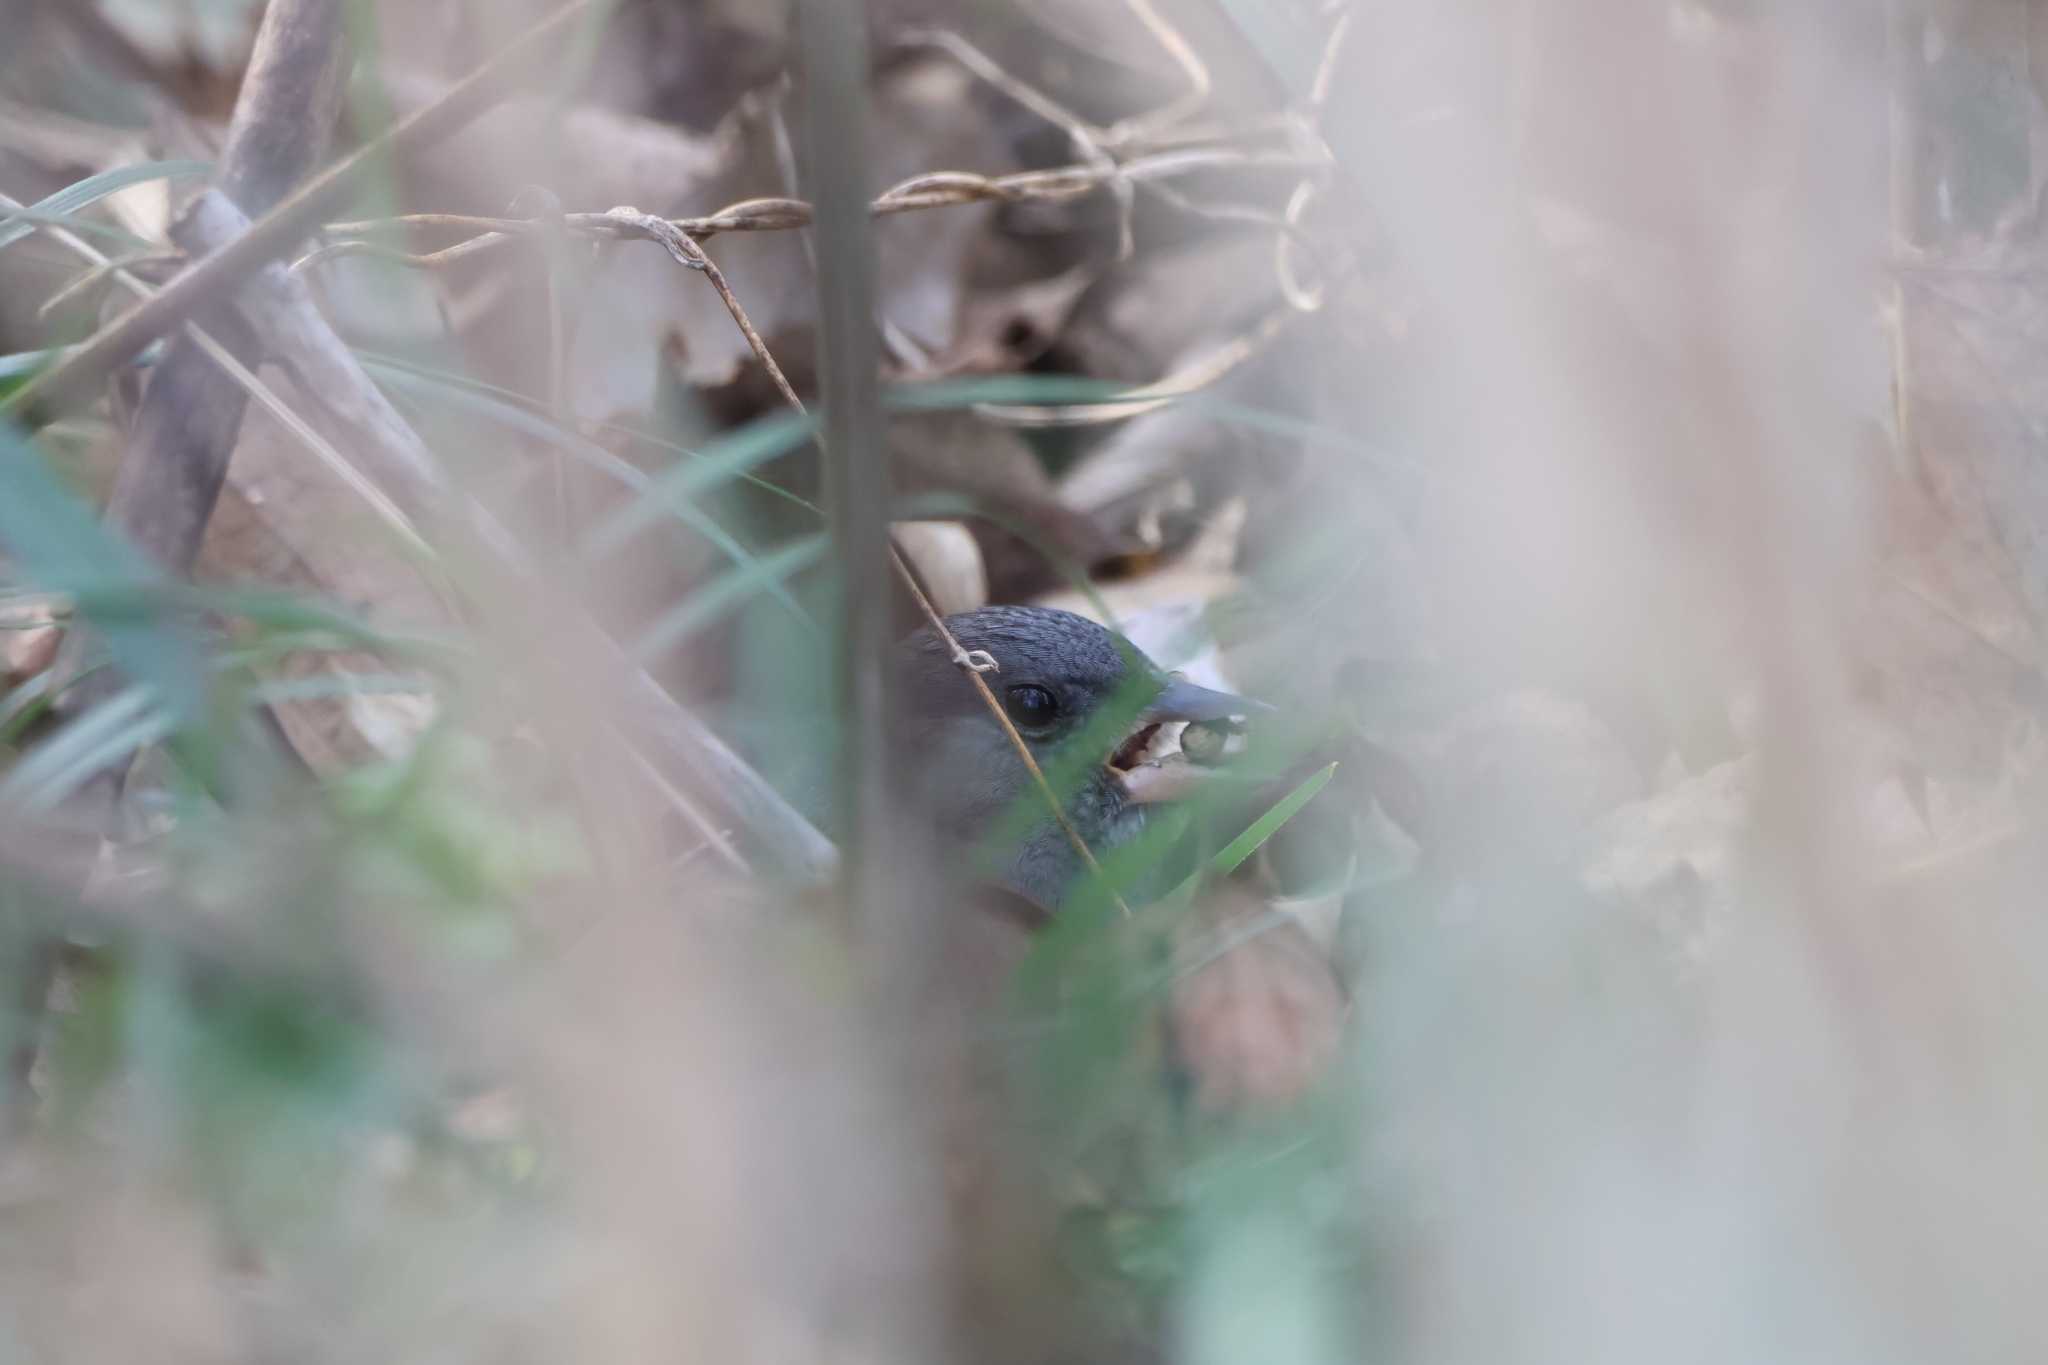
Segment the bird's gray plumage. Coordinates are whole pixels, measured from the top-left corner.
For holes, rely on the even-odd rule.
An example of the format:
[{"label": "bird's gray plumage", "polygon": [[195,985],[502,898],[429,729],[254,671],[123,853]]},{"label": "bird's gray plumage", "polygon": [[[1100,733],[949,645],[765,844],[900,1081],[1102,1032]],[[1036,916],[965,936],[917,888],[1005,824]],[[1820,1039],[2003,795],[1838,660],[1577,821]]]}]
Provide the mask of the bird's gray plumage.
[{"label": "bird's gray plumage", "polygon": [[[1056,911],[1085,870],[1079,855],[1050,813],[1023,762],[942,639],[927,626],[896,644],[891,660],[893,713],[890,754],[906,842],[953,879],[997,885],[1044,913]],[[983,677],[1000,702],[1019,686],[1043,687],[1059,704],[1054,724],[1019,731],[1049,778],[1072,756],[1081,779],[1067,790],[1064,809],[1069,821],[1098,856],[1135,836],[1144,826],[1146,805],[1135,803],[1105,763],[1137,724],[1153,720],[1210,720],[1264,708],[1167,675],[1123,637],[1075,613],[1042,607],[992,606],[945,618],[949,630],[965,650],[986,652],[999,666]],[[793,801],[830,831],[830,728],[820,725],[820,742],[780,746],[804,761],[784,778]],[[1063,747],[1085,734],[1088,752],[1070,754]]]},{"label": "bird's gray plumage", "polygon": [[[1084,870],[1080,856],[1049,811],[1015,748],[935,631],[927,627],[909,636],[896,648],[896,695],[900,706],[892,754],[907,801],[941,835],[942,847],[977,853],[1021,810],[1029,827],[1020,842],[994,850],[993,880],[1044,911],[1056,910]],[[1144,807],[1133,804],[1105,763],[1144,712],[1152,719],[1191,719],[1156,712],[1160,698],[1170,694],[1198,702],[1197,709],[1241,714],[1249,703],[1170,680],[1125,638],[1074,613],[1039,607],[995,606],[947,617],[946,625],[965,650],[987,652],[999,668],[983,677],[1000,701],[1020,687],[1043,687],[1057,700],[1058,718],[1045,728],[1018,727],[1042,769],[1050,770],[1066,744],[1086,741],[1078,782],[1065,796],[1065,813],[1076,832],[1099,854],[1128,840],[1144,827]],[[1123,723],[1092,726],[1106,712],[1119,716]]]}]

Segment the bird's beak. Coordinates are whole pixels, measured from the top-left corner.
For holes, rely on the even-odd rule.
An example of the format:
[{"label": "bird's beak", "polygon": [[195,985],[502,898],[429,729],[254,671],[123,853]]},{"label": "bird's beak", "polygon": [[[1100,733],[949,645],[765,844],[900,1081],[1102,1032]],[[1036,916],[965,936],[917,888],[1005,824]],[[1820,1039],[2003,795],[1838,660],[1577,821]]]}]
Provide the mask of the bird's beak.
[{"label": "bird's beak", "polygon": [[1177,747],[1177,740],[1162,728],[1175,722],[1210,722],[1270,713],[1273,708],[1263,703],[1201,686],[1179,677],[1172,677],[1140,715],[1136,727],[1110,760],[1110,767],[1131,803],[1154,803],[1182,799],[1215,776],[1217,770],[1191,762]]},{"label": "bird's beak", "polygon": [[1168,679],[1167,685],[1140,716],[1143,723],[1177,721],[1204,722],[1251,716],[1272,712],[1274,708],[1264,703],[1204,687],[1177,676]]}]

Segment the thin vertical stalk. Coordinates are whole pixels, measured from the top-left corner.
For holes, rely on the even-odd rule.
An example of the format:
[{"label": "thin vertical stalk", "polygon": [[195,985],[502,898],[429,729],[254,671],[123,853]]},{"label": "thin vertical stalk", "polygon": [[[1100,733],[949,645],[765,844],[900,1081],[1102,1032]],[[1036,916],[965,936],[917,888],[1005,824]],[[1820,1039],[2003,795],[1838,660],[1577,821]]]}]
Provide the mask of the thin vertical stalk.
[{"label": "thin vertical stalk", "polygon": [[940,1358],[938,1290],[947,1277],[943,1226],[929,1174],[941,1166],[937,1121],[924,1093],[932,1078],[911,1060],[932,1052],[919,1044],[951,1023],[932,1009],[922,918],[906,900],[915,883],[904,875],[886,767],[892,552],[889,536],[890,489],[877,400],[876,284],[868,205],[871,188],[866,159],[867,13],[861,0],[796,0],[797,44],[805,98],[799,152],[813,202],[824,491],[839,573],[836,691],[840,761],[836,784],[841,838],[841,924],[851,944],[848,991],[828,1012],[836,1038],[838,1097],[828,1101],[833,1168],[812,1192],[807,1233],[837,1267],[860,1266],[850,1278],[835,1270],[823,1288],[824,1301],[845,1304],[835,1315],[835,1342],[848,1357],[915,1364]]},{"label": "thin vertical stalk", "polygon": [[[1921,81],[1919,50],[1923,15],[1914,0],[1891,0],[1887,14],[1887,62],[1889,134],[1889,201],[1891,228],[1888,250],[1895,263],[1902,263],[1922,245],[1918,212]],[[1894,270],[1891,285],[1891,337],[1895,451],[1900,473],[1909,475],[1917,469],[1918,455],[1913,417],[1914,370],[1912,349],[1911,300],[1901,272]]]},{"label": "thin vertical stalk", "polygon": [[824,486],[839,575],[837,695],[841,762],[837,784],[844,890],[857,924],[891,904],[890,807],[886,743],[886,658],[890,641],[889,480],[878,412],[874,313],[875,271],[868,203],[871,191],[866,156],[867,39],[864,6],[843,0],[806,0],[798,6],[798,43],[804,78],[803,165],[815,210],[818,339],[823,411]]}]

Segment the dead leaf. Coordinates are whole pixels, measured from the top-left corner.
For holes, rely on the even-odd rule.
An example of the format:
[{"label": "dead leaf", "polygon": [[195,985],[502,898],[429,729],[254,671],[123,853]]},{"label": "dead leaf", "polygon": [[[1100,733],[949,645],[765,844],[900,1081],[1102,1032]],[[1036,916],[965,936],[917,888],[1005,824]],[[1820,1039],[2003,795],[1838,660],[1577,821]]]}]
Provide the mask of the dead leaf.
[{"label": "dead leaf", "polygon": [[[229,480],[209,526],[194,573],[202,581],[301,591],[352,608],[373,622],[400,628],[427,626],[445,620],[441,604],[400,555],[373,551],[389,539],[361,500],[312,459],[267,413],[251,406],[231,464]],[[391,694],[281,703],[276,710],[290,740],[316,771],[328,771],[402,749],[420,732],[422,699]],[[369,653],[341,651],[296,656],[277,667],[277,677],[291,679],[350,673],[387,673],[389,664]]]},{"label": "dead leaf", "polygon": [[935,607],[943,616],[974,609],[988,602],[987,581],[978,544],[966,526],[958,521],[897,521],[892,528],[896,543],[926,591]]},{"label": "dead leaf", "polygon": [[1327,1070],[1339,1049],[1347,1003],[1326,957],[1297,922],[1232,886],[1216,887],[1188,917],[1176,948],[1184,972],[1173,984],[1169,1008],[1174,1056],[1193,1081],[1197,1103],[1212,1111],[1287,1104],[1305,1096]]}]

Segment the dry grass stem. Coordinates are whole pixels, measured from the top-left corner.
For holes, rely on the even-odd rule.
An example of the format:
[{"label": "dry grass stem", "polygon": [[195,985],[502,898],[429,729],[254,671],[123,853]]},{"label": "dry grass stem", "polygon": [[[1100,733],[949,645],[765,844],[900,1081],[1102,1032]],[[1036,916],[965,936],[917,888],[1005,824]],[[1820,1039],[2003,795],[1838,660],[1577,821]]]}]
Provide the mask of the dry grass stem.
[{"label": "dry grass stem", "polygon": [[[553,230],[600,240],[664,239],[652,222],[661,221],[699,243],[726,232],[792,231],[812,225],[812,206],[801,199],[767,197],[737,202],[708,215],[660,220],[636,210],[622,219],[617,211],[565,213],[558,218],[520,218],[434,213],[407,214],[385,219],[345,221],[326,224],[322,233],[332,239],[302,256],[293,267],[301,271],[337,257],[363,255],[415,268],[439,269],[534,233]],[[1151,153],[1114,167],[1087,164],[993,176],[953,171],[925,173],[909,178],[877,196],[870,211],[879,216],[982,203],[1065,202],[1120,183],[1160,186],[1172,178],[1218,170],[1246,170],[1319,174],[1328,167],[1328,155],[1227,146],[1201,145]],[[478,235],[430,253],[409,253],[365,238],[373,234],[409,230],[459,230]],[[1283,218],[1271,225],[1286,230]]]}]

